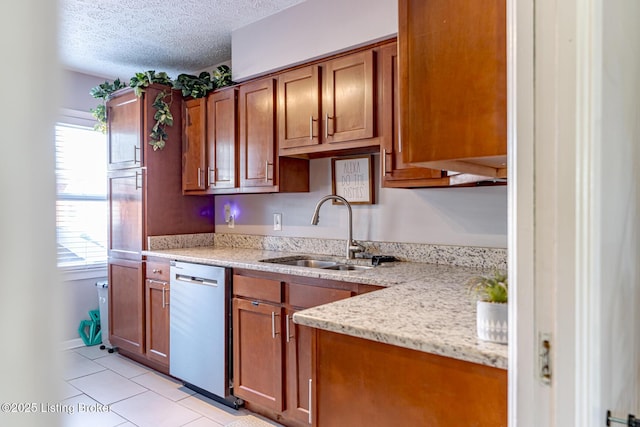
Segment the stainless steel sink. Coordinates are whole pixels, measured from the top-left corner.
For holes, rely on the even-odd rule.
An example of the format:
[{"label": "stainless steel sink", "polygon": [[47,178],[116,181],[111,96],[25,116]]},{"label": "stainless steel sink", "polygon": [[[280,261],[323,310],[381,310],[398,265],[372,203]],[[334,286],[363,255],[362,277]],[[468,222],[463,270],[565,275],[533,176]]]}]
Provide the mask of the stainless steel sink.
[{"label": "stainless steel sink", "polygon": [[373,268],[373,266],[367,266],[348,264],[335,264],[337,265],[326,267],[324,267],[324,269],[331,270],[339,270],[350,271],[361,270],[365,270]]},{"label": "stainless steel sink", "polygon": [[328,261],[313,259],[293,259],[295,260],[273,261],[265,260],[268,262],[273,262],[279,264],[297,266],[313,268],[331,268],[337,266],[337,262]]},{"label": "stainless steel sink", "polygon": [[336,270],[349,271],[366,270],[374,267],[368,266],[344,263],[328,259],[318,259],[312,256],[300,255],[302,256],[297,256],[281,258],[264,259],[260,262],[274,263],[274,264],[295,266],[300,267],[315,268],[329,270]]}]

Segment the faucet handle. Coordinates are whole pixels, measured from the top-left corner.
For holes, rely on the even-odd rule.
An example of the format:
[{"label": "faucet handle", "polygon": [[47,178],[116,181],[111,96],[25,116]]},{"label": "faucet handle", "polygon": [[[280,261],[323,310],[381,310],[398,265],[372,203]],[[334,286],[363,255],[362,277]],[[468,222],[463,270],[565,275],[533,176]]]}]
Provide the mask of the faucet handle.
[{"label": "faucet handle", "polygon": [[366,248],[361,244],[355,240],[352,239],[350,243],[349,248],[350,253],[354,254],[357,253],[362,253],[366,252]]}]

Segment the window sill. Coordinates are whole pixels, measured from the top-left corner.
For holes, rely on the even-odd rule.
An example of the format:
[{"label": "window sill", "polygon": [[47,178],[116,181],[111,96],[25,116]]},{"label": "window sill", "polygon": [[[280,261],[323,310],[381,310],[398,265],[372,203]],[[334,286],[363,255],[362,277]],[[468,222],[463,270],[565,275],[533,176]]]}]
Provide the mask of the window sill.
[{"label": "window sill", "polygon": [[60,276],[62,281],[73,281],[80,280],[99,279],[103,279],[107,277],[108,273],[106,264],[96,266],[88,267],[63,267],[59,268]]}]

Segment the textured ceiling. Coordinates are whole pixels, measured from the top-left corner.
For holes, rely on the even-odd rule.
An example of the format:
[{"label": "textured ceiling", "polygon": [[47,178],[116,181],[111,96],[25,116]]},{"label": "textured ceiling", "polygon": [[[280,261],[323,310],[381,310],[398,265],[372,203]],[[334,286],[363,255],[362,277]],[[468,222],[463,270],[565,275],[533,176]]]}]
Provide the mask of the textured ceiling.
[{"label": "textured ceiling", "polygon": [[65,68],[107,78],[118,77],[126,81],[137,72],[149,70],[166,71],[173,79],[180,73],[194,73],[201,70],[208,70],[214,66],[231,59],[231,31],[301,2],[301,0],[97,0],[59,0],[59,34],[60,58]]}]

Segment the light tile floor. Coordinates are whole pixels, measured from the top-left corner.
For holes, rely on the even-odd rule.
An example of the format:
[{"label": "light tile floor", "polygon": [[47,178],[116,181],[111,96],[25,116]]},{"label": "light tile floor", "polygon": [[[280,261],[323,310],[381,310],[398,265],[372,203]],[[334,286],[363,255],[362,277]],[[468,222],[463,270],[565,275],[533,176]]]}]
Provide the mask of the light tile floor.
[{"label": "light tile floor", "polygon": [[[118,354],[100,350],[98,345],[65,351],[61,404],[70,406],[74,409],[73,413],[62,413],[62,426],[67,427],[113,427],[118,426],[163,427],[217,427],[231,425],[241,427],[242,425],[271,427],[280,425],[250,412],[246,409],[234,410],[197,393],[185,387],[179,382]],[[101,405],[109,405],[105,411],[89,410],[93,408],[105,408]]]}]

